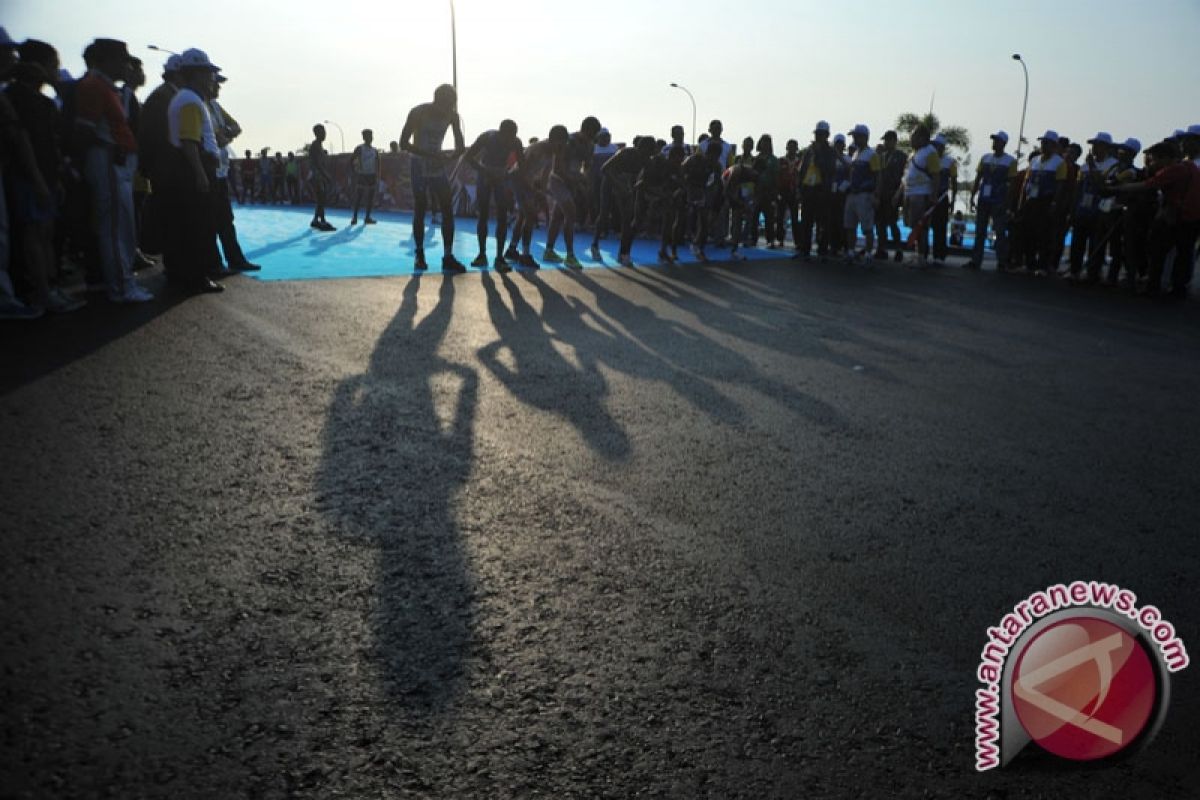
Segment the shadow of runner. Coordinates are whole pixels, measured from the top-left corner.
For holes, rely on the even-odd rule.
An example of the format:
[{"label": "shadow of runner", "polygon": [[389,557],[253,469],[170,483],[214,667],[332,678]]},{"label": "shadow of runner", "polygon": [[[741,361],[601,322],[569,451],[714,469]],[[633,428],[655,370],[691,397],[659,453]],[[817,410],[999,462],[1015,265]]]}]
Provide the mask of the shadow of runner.
[{"label": "shadow of runner", "polygon": [[311,228],[307,228],[301,233],[293,237],[264,245],[245,253],[246,258],[253,260],[287,248],[304,240],[314,235],[315,230]]},{"label": "shadow of runner", "polygon": [[[603,402],[608,393],[608,384],[593,363],[584,362],[582,370],[576,368],[555,348],[541,316],[522,295],[515,283],[505,275],[501,278],[512,306],[511,310],[504,302],[491,275],[485,272],[480,277],[486,293],[488,314],[500,339],[479,350],[480,361],[519,400],[531,406],[566,418],[580,433],[593,451],[612,461],[621,461],[630,457],[631,447],[628,436],[608,412]],[[509,367],[499,355],[505,349],[511,354],[513,366]],[[569,378],[565,381],[554,379],[565,375]]]},{"label": "shadow of runner", "polygon": [[473,588],[467,569],[456,514],[456,496],[471,474],[479,376],[473,370],[446,361],[437,354],[451,319],[454,286],[451,278],[443,279],[435,307],[417,323],[420,278],[413,278],[405,288],[400,309],[377,342],[366,373],[346,380],[335,391],[323,436],[324,449],[318,476],[318,505],[344,535],[378,547],[378,598],[374,616],[375,658],[381,666],[386,690],[410,711],[435,715],[453,703],[462,689],[472,628]]}]

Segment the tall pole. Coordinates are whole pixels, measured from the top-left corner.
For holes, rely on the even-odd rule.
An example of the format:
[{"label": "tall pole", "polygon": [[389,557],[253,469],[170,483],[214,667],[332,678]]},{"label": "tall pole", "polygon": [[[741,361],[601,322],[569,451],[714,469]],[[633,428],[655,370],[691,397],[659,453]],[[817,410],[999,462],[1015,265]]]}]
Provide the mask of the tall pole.
[{"label": "tall pole", "polygon": [[1021,120],[1018,138],[1018,144],[1016,156],[1017,161],[1019,162],[1022,154],[1022,147],[1024,140],[1023,132],[1025,124],[1029,90],[1029,79],[1027,67],[1020,54],[1015,53],[1011,57],[1021,64],[1024,73],[1025,81],[1025,89]]},{"label": "tall pole", "polygon": [[344,153],[345,151],[344,132],[339,124],[331,120],[326,119],[323,123],[332,125],[338,129],[341,142],[340,152]]},{"label": "tall pole", "polygon": [[688,96],[691,102],[692,108],[692,143],[694,148],[696,142],[696,121],[697,119],[696,104],[694,97],[690,91],[685,87],[676,83],[672,82],[670,86],[684,91]]},{"label": "tall pole", "polygon": [[454,0],[450,0],[451,23],[452,43],[452,68],[453,84],[456,94],[458,89],[457,76],[457,56],[456,33],[456,21]]}]

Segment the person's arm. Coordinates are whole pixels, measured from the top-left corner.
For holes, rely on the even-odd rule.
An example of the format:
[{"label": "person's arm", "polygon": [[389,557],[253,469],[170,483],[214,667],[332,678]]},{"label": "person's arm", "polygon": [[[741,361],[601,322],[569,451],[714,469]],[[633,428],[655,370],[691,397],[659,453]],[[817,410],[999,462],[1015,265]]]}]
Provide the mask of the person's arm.
[{"label": "person's arm", "polygon": [[425,152],[416,146],[411,140],[414,134],[416,126],[419,122],[420,110],[421,106],[410,111],[402,130],[400,137],[399,144],[401,151],[407,152],[419,156],[430,157],[431,154]]},{"label": "person's arm", "polygon": [[374,176],[377,182],[381,176],[382,158],[382,154],[376,149],[374,163],[375,167],[374,172]]},{"label": "person's arm", "polygon": [[461,121],[459,115],[456,113],[452,116],[451,127],[455,145],[453,155],[456,156],[461,156],[465,149],[464,142],[464,138],[461,127]]},{"label": "person's arm", "polygon": [[208,180],[201,158],[201,145],[203,125],[203,110],[199,105],[189,104],[183,106],[179,111],[179,131],[180,147],[186,160],[194,175],[196,189],[201,193],[206,193],[210,190]]},{"label": "person's arm", "polygon": [[488,167],[478,158],[485,144],[485,134],[481,134],[466,151],[461,159],[474,168],[477,174],[485,174],[491,177],[496,177],[496,170]]},{"label": "person's arm", "polygon": [[983,175],[982,171],[977,170],[976,176],[974,181],[972,187],[968,202],[969,210],[974,211],[976,210],[976,201]]}]

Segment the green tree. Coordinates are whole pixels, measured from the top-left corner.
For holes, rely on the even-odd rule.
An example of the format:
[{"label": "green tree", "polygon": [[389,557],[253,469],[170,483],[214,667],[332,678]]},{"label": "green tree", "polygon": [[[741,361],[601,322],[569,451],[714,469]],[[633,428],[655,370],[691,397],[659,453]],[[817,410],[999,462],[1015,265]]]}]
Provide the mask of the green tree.
[{"label": "green tree", "polygon": [[930,131],[931,136],[941,133],[946,140],[948,148],[954,148],[966,155],[970,148],[971,140],[968,131],[960,126],[943,126],[939,118],[933,113],[920,114],[908,112],[898,116],[895,127],[900,137],[899,145],[905,149],[911,150],[911,133],[920,125],[925,125]]}]

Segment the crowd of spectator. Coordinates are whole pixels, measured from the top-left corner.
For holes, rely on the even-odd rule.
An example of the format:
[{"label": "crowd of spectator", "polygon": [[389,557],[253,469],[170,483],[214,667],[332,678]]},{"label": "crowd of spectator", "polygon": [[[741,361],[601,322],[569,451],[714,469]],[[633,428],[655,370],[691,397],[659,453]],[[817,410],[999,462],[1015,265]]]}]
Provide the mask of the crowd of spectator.
[{"label": "crowd of spectator", "polygon": [[138,304],[154,299],[135,272],[162,263],[169,286],[183,292],[220,292],[224,287],[213,279],[236,272],[259,269],[241,251],[234,226],[229,186],[229,144],[242,132],[237,122],[219,102],[220,89],[226,78],[202,51],[193,48],[167,59],[161,82],[141,103],[136,92],[147,83],[142,64],[119,39],[95,39],[82,53],[87,72],[77,80],[61,68],[58,51],[48,42],[31,39],[16,44],[0,27],[0,147],[0,199],[0,319],[30,319],[48,313],[68,313],[85,305],[85,299],[69,292],[73,269],[81,269],[85,294],[102,295],[115,304]]},{"label": "crowd of spectator", "polygon": [[[219,100],[226,77],[202,50],[191,49],[167,59],[160,82],[141,103],[137,92],[147,83],[142,64],[118,39],[96,39],[83,51],[87,74],[72,79],[50,43],[29,39],[17,44],[0,27],[0,318],[29,318],[77,310],[86,300],[70,290],[82,272],[84,291],[120,304],[152,301],[136,271],[161,263],[170,286],[184,292],[222,292],[221,276],[260,269],[241,251],[231,203],[294,204],[316,199],[312,228],[330,232],[324,205],[342,198],[370,225],[376,195],[397,202],[380,178],[384,159],[408,159],[415,167],[412,196],[422,233],[425,208],[454,217],[441,178],[449,178],[478,214],[479,254],[472,266],[487,266],[488,216],[497,217],[495,268],[539,266],[528,247],[531,228],[544,222],[550,229],[543,260],[575,267],[574,225],[593,231],[591,255],[600,260],[599,241],[608,231],[621,232],[619,263],[630,264],[632,237],[647,234],[660,242],[658,261],[672,264],[686,243],[697,260],[708,260],[707,248],[790,247],[798,260],[838,258],[862,264],[891,259],[922,268],[945,265],[953,248],[963,255],[965,268],[980,269],[990,248],[1001,272],[1061,277],[1075,283],[1121,285],[1142,294],[1184,297],[1191,279],[1200,222],[1200,125],[1192,125],[1143,150],[1140,141],[1099,132],[1082,144],[1047,129],[1025,163],[1008,152],[1009,135],[997,130],[969,188],[959,186],[959,163],[937,132],[918,125],[904,142],[890,129],[874,144],[867,125],[854,125],[843,135],[821,120],[804,146],[792,138],[778,155],[770,134],[728,143],[717,119],[692,147],[677,125],[668,140],[639,135],[626,147],[590,116],[574,134],[557,125],[546,139],[522,144],[510,119],[464,148],[451,87],[439,87],[442,100],[416,108],[401,137],[380,154],[368,129],[351,157],[343,195],[329,165],[321,124],[305,153],[245,150],[243,159],[231,158],[241,127]],[[463,271],[451,252],[449,235],[443,268]],[[974,225],[954,205],[963,189]],[[447,127],[457,133],[453,151],[441,150]],[[554,251],[560,230],[568,247],[565,259]]]}]

